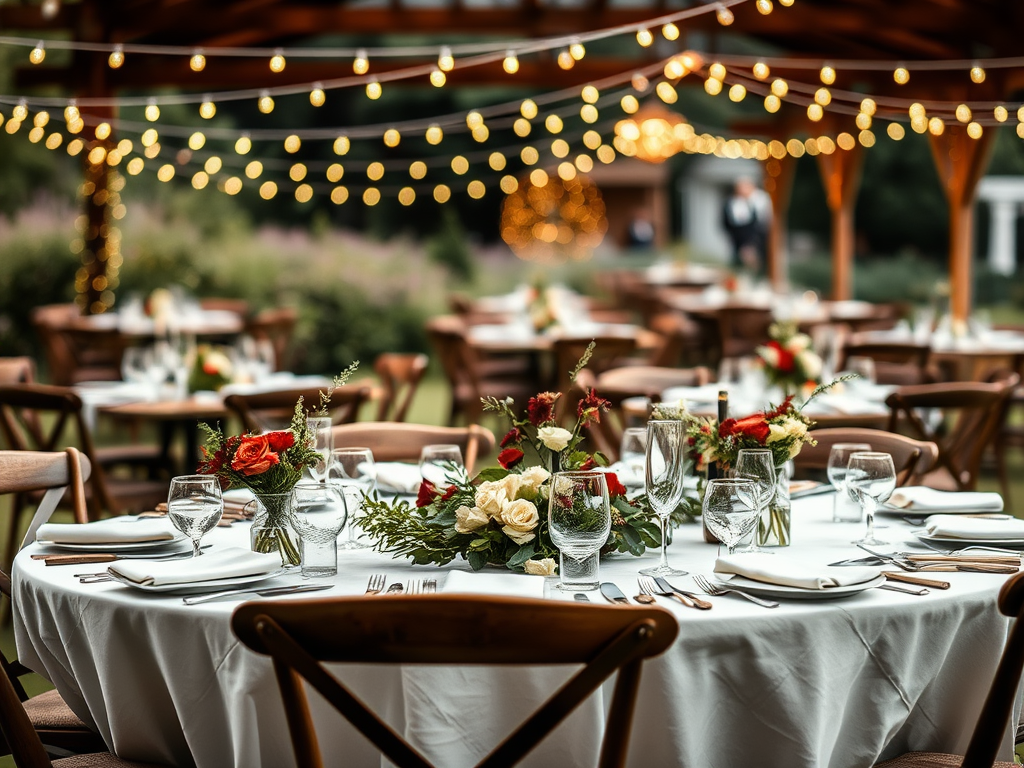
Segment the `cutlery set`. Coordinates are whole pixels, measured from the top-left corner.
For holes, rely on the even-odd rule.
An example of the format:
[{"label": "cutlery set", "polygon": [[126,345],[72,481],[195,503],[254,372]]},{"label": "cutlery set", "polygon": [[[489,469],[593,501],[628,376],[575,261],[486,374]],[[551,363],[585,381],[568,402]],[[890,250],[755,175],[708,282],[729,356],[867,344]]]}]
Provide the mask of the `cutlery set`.
[{"label": "cutlery set", "polygon": [[924,553],[908,553],[898,552],[889,554],[878,552],[858,543],[859,548],[869,553],[871,557],[845,560],[830,564],[832,566],[893,565],[904,571],[971,572],[981,573],[1012,574],[1017,573],[1021,566],[1020,553],[1015,551],[989,549],[992,553],[966,554],[966,549],[948,552]]},{"label": "cutlery set", "polygon": [[[642,576],[637,579],[640,593],[632,598],[635,602],[643,604],[655,604],[655,596],[668,597],[676,600],[685,606],[699,610],[710,610],[713,605],[696,594],[677,588],[664,579]],[[779,605],[775,602],[761,599],[740,591],[729,588],[718,590],[709,582],[699,577],[694,577],[698,584],[707,594],[715,596],[734,593],[766,608],[773,608]],[[612,582],[605,582],[600,585],[600,593],[612,604],[629,605],[630,599]],[[589,599],[581,593],[574,596],[577,601],[585,602]]]},{"label": "cutlery set", "polygon": [[386,578],[385,574],[371,574],[364,595],[376,595],[382,592],[386,594],[407,594],[411,595],[432,594],[437,593],[437,579],[410,579],[406,585],[397,581],[385,590]]},{"label": "cutlery set", "polygon": [[[32,554],[30,559],[43,561],[47,566],[98,564],[133,559],[142,559],[152,561],[167,561],[192,558],[192,549],[188,549],[161,554],[136,553],[132,554],[98,553],[60,554]],[[203,550],[209,549],[211,545],[202,545]]]}]

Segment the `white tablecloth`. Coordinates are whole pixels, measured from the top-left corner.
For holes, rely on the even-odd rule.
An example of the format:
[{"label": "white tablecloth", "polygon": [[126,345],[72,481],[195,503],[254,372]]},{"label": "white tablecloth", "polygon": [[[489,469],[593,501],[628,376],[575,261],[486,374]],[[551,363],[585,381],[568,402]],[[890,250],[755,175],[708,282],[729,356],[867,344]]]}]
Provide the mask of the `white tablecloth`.
[{"label": "white tablecloth", "polygon": [[[840,600],[792,602],[770,611],[734,597],[713,598],[714,609],[703,613],[665,601],[680,623],[680,636],[669,652],[645,665],[630,750],[630,766],[758,766],[859,768],[915,748],[963,753],[1005,641],[1008,622],[996,610],[996,595],[1005,577],[982,574],[941,574],[954,586],[923,598],[876,590]],[[125,758],[204,768],[278,768],[295,764],[271,664],[242,647],[230,633],[229,618],[238,601],[228,600],[188,607],[178,597],[143,594],[116,584],[80,585],[72,575],[92,567],[50,567],[29,559],[35,544],[17,558],[14,568],[16,640],[21,661],[50,678],[77,714],[98,728],[110,747]],[[473,764],[558,685],[570,671],[345,667],[340,676],[435,762],[448,768]],[[793,552],[820,564],[863,554],[847,543],[862,533],[860,524],[832,524],[830,495],[794,501]],[[527,766],[593,766],[610,691],[606,686],[543,743]],[[380,766],[380,756],[322,701],[313,700],[314,713],[328,765]],[[390,581],[429,576],[445,579],[446,570],[414,566],[364,551],[340,553],[341,572],[330,595],[362,593],[370,573],[386,571]],[[701,543],[698,527],[677,530],[670,559],[692,572],[710,574],[717,548]],[[636,571],[656,559],[653,553],[640,560],[625,555],[604,561],[601,576],[636,595]],[[209,533],[215,546],[245,540],[246,524]],[[894,541],[907,535],[902,522],[878,532]],[[999,759],[1010,759],[1012,728]],[[549,587],[552,599],[572,599]],[[692,587],[688,576],[676,583]]]}]

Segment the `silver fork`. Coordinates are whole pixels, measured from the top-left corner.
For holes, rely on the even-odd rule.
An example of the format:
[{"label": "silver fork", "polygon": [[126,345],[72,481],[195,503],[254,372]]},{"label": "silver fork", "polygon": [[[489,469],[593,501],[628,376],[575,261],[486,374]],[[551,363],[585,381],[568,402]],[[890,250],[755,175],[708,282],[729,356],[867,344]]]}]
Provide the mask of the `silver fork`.
[{"label": "silver fork", "polygon": [[372,574],[369,579],[365,594],[370,595],[376,595],[382,591],[386,582],[386,578],[384,574]]},{"label": "silver fork", "polygon": [[410,579],[405,588],[405,593],[411,595],[420,595],[424,593],[424,584],[423,580],[415,579]]},{"label": "silver fork", "polygon": [[700,575],[694,575],[693,579],[697,586],[706,593],[711,596],[721,596],[729,593],[733,593],[742,597],[756,604],[766,608],[775,608],[779,606],[778,602],[763,599],[742,591],[710,582],[709,580]]},{"label": "silver fork", "polygon": [[436,579],[429,579],[424,581],[423,585],[424,589],[424,593],[429,594],[433,594],[437,592],[437,583]]},{"label": "silver fork", "polygon": [[673,598],[687,607],[701,610],[705,610],[711,607],[711,604],[701,600],[699,605],[694,599],[687,595],[676,591],[666,591],[661,589],[652,577],[646,576],[638,576],[638,585],[642,594],[653,596],[660,596]]}]

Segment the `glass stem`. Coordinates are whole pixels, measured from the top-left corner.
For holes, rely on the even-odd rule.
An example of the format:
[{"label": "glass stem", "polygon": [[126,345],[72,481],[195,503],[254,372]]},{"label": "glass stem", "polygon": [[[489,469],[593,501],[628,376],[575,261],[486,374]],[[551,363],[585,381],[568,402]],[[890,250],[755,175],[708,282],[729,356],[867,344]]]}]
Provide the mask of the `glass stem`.
[{"label": "glass stem", "polygon": [[661,528],[661,538],[662,542],[661,549],[660,567],[668,569],[667,546],[668,516],[659,516],[659,520]]},{"label": "glass stem", "polygon": [[193,557],[200,557],[203,553],[200,546],[201,538],[192,538],[193,553]]},{"label": "glass stem", "polygon": [[867,524],[867,531],[866,538],[870,540],[874,540],[874,521],[875,505],[871,499],[865,499],[864,508]]}]

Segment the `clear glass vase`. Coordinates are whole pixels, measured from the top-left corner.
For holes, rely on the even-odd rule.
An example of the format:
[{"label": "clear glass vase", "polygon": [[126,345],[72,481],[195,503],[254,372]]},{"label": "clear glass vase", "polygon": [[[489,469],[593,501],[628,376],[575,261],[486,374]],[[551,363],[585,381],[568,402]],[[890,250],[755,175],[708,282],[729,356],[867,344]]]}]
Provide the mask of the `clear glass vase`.
[{"label": "clear glass vase", "polygon": [[791,542],[791,503],[789,489],[789,485],[793,469],[791,461],[776,467],[776,491],[770,503],[758,523],[758,545],[764,547],[782,547],[789,546]]},{"label": "clear glass vase", "polygon": [[299,566],[301,561],[299,538],[290,523],[290,513],[293,496],[292,492],[277,494],[256,494],[256,498],[246,507],[254,507],[252,526],[250,532],[250,544],[253,551],[263,553],[279,552],[283,566]]}]

